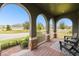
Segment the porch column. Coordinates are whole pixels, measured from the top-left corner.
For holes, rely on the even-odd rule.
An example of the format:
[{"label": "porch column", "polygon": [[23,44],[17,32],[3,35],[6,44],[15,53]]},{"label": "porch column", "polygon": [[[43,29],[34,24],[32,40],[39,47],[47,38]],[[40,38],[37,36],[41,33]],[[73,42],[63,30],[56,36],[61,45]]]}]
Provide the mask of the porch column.
[{"label": "porch column", "polygon": [[78,31],[78,39],[79,37],[79,18],[77,19],[78,23],[77,22],[78,30],[77,28]]},{"label": "porch column", "polygon": [[31,22],[30,27],[30,34],[29,45],[29,49],[32,50],[36,48],[37,48],[37,43],[36,30],[36,15],[33,14],[32,17],[31,21],[29,22]]},{"label": "porch column", "polygon": [[73,20],[73,24],[72,33],[74,36],[74,33],[79,33],[79,29],[78,31],[79,25],[78,27],[79,23],[78,19],[79,18],[75,17],[71,20]]},{"label": "porch column", "polygon": [[50,20],[47,20],[46,26],[47,24],[46,29],[46,38],[47,42],[50,41]]},{"label": "porch column", "polygon": [[57,32],[56,21],[54,24],[54,38],[57,38]]}]

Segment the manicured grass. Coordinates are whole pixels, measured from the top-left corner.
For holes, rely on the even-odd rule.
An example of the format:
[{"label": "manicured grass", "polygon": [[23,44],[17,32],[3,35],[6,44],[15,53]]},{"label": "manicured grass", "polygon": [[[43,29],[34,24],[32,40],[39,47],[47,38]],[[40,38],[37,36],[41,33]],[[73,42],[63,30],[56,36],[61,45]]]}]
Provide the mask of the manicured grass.
[{"label": "manicured grass", "polygon": [[64,38],[64,36],[72,36],[72,30],[71,29],[67,29],[61,30],[63,29],[58,29],[57,32],[57,37],[60,38]]},{"label": "manicured grass", "polygon": [[30,31],[28,30],[12,30],[8,31],[0,31],[0,34],[12,34],[21,33],[25,33]]},{"label": "manicured grass", "polygon": [[[21,44],[21,42],[25,40],[28,41],[29,39],[29,36],[25,37],[12,39],[2,40],[0,40],[0,46],[1,50],[3,50],[17,45]],[[27,41],[27,45],[28,45],[28,43]]]},{"label": "manicured grass", "polygon": [[[65,30],[61,29],[57,29],[57,38],[59,39],[63,39],[65,35],[66,36],[72,36],[72,30],[70,29],[63,29]],[[46,38],[46,34],[45,36],[46,32],[47,31],[38,31],[37,33],[38,43],[39,43],[45,40]],[[54,29],[50,30],[50,38],[53,40],[54,33],[53,30]]]}]

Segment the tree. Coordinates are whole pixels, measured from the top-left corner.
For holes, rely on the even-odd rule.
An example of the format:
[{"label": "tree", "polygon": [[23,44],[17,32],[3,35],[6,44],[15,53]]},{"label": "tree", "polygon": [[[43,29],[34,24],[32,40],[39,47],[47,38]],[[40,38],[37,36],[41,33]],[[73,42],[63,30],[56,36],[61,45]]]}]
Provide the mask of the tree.
[{"label": "tree", "polygon": [[2,31],[6,30],[5,29],[5,26],[2,26]]},{"label": "tree", "polygon": [[44,28],[43,24],[39,23],[37,25],[37,29],[40,30],[44,29]]},{"label": "tree", "polygon": [[30,26],[30,23],[28,22],[26,22],[23,24],[24,30],[27,29],[28,30]]},{"label": "tree", "polygon": [[61,29],[65,29],[66,27],[65,23],[63,22],[59,24],[59,28]]},{"label": "tree", "polygon": [[10,31],[11,30],[11,26],[9,25],[6,26],[6,31]]},{"label": "tree", "polygon": [[23,24],[15,24],[11,26],[14,27],[19,27],[19,28],[23,26]]}]

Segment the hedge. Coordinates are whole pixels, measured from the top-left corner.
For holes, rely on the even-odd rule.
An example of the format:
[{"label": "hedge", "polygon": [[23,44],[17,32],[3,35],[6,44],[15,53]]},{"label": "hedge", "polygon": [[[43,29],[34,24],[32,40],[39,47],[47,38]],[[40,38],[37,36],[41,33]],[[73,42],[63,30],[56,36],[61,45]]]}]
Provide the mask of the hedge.
[{"label": "hedge", "polygon": [[28,44],[29,37],[27,36],[28,37],[20,38],[10,39],[4,40],[0,40],[0,45],[1,43],[0,47],[2,51],[3,50],[14,46],[19,45],[23,46],[25,44],[23,42],[25,41],[27,46],[26,46],[27,48]]}]

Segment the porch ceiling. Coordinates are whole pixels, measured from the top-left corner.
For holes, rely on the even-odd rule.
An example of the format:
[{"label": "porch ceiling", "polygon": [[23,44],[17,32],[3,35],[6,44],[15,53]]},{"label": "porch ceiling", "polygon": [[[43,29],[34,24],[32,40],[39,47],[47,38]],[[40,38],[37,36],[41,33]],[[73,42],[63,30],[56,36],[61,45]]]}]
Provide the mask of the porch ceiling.
[{"label": "porch ceiling", "polygon": [[36,4],[36,5],[47,12],[52,14],[52,15],[56,16],[64,14],[71,13],[79,11],[79,4],[75,3],[77,4],[71,3],[41,3],[39,4],[40,3]]}]

